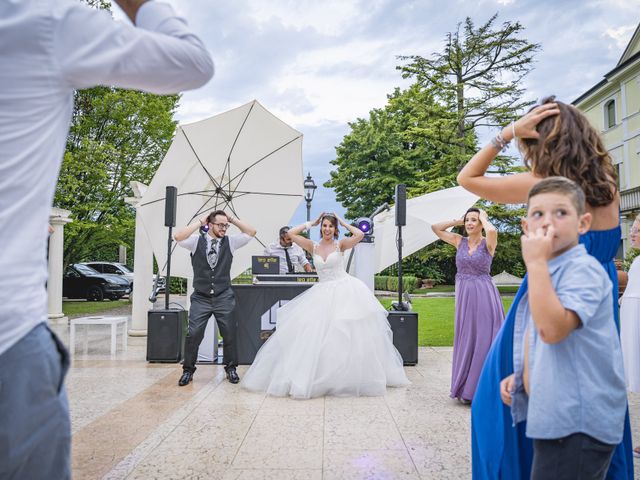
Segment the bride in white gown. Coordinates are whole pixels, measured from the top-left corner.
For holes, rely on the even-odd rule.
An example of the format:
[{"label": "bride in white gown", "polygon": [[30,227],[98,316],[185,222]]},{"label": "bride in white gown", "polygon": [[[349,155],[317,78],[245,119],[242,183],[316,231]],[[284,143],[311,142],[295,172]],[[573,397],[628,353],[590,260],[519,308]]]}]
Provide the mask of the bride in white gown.
[{"label": "bride in white gown", "polygon": [[[272,395],[308,398],[326,395],[353,396],[384,396],[387,386],[402,386],[410,384],[404,371],[402,359],[392,342],[392,334],[385,310],[363,282],[346,273],[343,264],[343,251],[353,247],[363,238],[363,233],[334,214],[323,214],[312,224],[308,222],[288,231],[293,241],[312,254],[320,281],[278,310],[276,330],[259,351],[241,383],[244,388],[255,391],[264,391]],[[321,241],[317,243],[299,235],[303,230],[321,223]],[[338,222],[354,235],[338,242]]]}]

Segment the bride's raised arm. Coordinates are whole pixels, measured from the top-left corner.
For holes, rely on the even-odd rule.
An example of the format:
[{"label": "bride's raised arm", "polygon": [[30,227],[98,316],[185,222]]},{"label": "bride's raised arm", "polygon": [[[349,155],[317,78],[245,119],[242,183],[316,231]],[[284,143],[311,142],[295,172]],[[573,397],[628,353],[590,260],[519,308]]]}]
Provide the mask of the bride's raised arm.
[{"label": "bride's raised arm", "polygon": [[333,215],[337,218],[339,224],[346,228],[350,232],[352,233],[352,236],[343,239],[339,241],[340,250],[344,251],[354,247],[356,245],[364,238],[364,234],[361,230],[354,226],[349,224],[343,219],[334,213]]},{"label": "bride's raised arm", "polygon": [[300,235],[305,229],[309,229],[314,226],[316,226],[320,223],[321,219],[324,214],[322,212],[319,217],[313,222],[306,222],[290,229],[287,233],[292,241],[308,252],[313,255],[313,250],[314,248],[312,240],[301,235]]}]

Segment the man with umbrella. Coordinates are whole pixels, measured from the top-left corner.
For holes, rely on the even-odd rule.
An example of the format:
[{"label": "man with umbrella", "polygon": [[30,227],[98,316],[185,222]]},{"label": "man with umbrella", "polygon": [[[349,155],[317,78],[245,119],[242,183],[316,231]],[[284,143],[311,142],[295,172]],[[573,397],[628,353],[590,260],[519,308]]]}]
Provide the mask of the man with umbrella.
[{"label": "man with umbrella", "polygon": [[[235,298],[231,286],[230,270],[235,250],[247,244],[256,235],[256,229],[221,210],[217,210],[180,230],[173,236],[180,246],[190,251],[193,274],[193,283],[194,291],[191,297],[188,331],[185,344],[185,353],[183,367],[183,373],[178,382],[179,386],[184,386],[191,382],[196,369],[195,364],[199,347],[209,318],[214,315],[224,342],[223,355],[227,379],[234,384],[240,382],[236,370],[237,362],[236,339],[237,325],[233,322],[232,313],[235,306]],[[230,225],[236,226],[242,233],[231,235],[225,235]]]}]

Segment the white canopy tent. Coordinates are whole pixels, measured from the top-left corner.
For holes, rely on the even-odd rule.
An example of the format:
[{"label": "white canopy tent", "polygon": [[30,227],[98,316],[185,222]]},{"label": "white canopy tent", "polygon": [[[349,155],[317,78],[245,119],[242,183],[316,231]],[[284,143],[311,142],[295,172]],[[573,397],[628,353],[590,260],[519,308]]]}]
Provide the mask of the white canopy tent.
[{"label": "white canopy tent", "polygon": [[[430,193],[407,200],[406,209],[406,225],[402,230],[403,245],[402,249],[403,259],[439,239],[431,230],[432,224],[462,217],[467,210],[476,203],[479,197],[459,186]],[[375,255],[375,273],[378,273],[393,264],[398,262],[398,254],[396,241],[397,231],[395,224],[395,209],[391,209],[374,216]]]}]

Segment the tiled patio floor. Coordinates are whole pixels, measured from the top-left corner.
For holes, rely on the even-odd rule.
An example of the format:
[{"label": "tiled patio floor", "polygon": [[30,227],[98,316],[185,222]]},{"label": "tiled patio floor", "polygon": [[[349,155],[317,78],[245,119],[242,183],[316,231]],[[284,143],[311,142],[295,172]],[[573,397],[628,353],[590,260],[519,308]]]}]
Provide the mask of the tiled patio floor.
[{"label": "tiled patio floor", "polygon": [[[85,350],[83,331],[77,338],[76,353],[67,381],[73,429],[73,476],[74,480],[95,479],[301,479],[470,479],[470,408],[448,398],[452,348],[420,348],[419,365],[405,368],[413,385],[400,389],[388,389],[386,397],[354,398],[327,397],[309,400],[278,398],[247,392],[225,380],[222,366],[199,366],[192,385],[180,388],[176,385],[182,369],[177,364],[150,364],[145,361],[146,337],[128,337],[128,352],[122,352],[119,341],[116,357],[109,356],[109,327],[92,327]],[[635,441],[640,442],[640,395],[630,395],[630,408]],[[69,337],[67,326],[53,326],[66,343]],[[636,476],[640,479],[640,460],[635,461]],[[239,375],[243,375],[247,367],[239,367]]]}]

